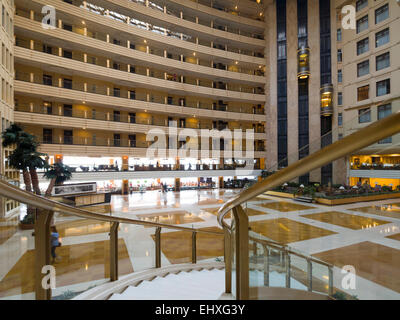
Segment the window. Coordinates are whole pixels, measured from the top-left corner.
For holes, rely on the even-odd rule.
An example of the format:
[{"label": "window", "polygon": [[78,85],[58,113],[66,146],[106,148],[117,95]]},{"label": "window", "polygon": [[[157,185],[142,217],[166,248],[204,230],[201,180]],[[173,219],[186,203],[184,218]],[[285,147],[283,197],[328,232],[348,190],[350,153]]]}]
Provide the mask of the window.
[{"label": "window", "polygon": [[[378,106],[378,120],[382,119],[392,114],[392,108],[390,103],[384,105]],[[379,144],[392,143],[392,137],[388,137],[378,142]]]},{"label": "window", "polygon": [[337,54],[337,58],[338,62],[342,62],[342,50],[340,49],[338,49]]},{"label": "window", "polygon": [[64,144],[73,144],[73,131],[71,130],[64,130]]},{"label": "window", "polygon": [[338,30],[337,28],[337,41],[342,41],[342,31],[340,27]]},{"label": "window", "polygon": [[375,10],[375,24],[377,24],[385,20],[389,17],[389,9],[388,4],[385,4],[385,5]]},{"label": "window", "polygon": [[386,80],[378,81],[376,84],[376,96],[380,96],[388,94],[390,94],[390,79],[384,79]]},{"label": "window", "polygon": [[369,60],[367,60],[357,64],[357,76],[360,77],[368,74],[369,72]]},{"label": "window", "polygon": [[390,41],[389,34],[389,28],[387,28],[383,30],[377,33],[376,33],[375,37],[376,47],[382,46]]},{"label": "window", "polygon": [[135,91],[131,91],[133,90],[129,91],[129,97],[131,100],[135,100],[136,99],[136,95]]},{"label": "window", "polygon": [[129,142],[129,146],[132,147],[136,147],[136,134],[132,134],[134,135],[128,135]]},{"label": "window", "polygon": [[63,87],[68,89],[72,89],[72,81],[73,80],[64,78],[63,81]]},{"label": "window", "polygon": [[48,85],[52,86],[52,76],[50,75],[45,75],[44,73],[43,78],[43,83],[44,85]]},{"label": "window", "polygon": [[367,109],[360,109],[358,112],[359,123],[363,123],[370,122],[371,120],[371,113],[370,108],[365,108]]},{"label": "window", "polygon": [[114,111],[113,114],[113,121],[118,122],[120,122],[121,118],[120,111]]},{"label": "window", "polygon": [[367,29],[368,29],[368,15],[365,16],[357,20],[357,33],[359,33]]},{"label": "window", "polygon": [[342,105],[343,103],[343,97],[342,92],[338,92],[338,105]]},{"label": "window", "polygon": [[73,109],[72,105],[66,104],[64,104],[63,113],[64,116],[68,117],[72,117],[73,113]]},{"label": "window", "polygon": [[384,105],[378,106],[378,120],[380,120],[392,114],[392,108],[390,103]]},{"label": "window", "polygon": [[369,99],[369,85],[365,85],[367,86],[364,86],[357,88],[357,101],[361,101],[364,100]]},{"label": "window", "polygon": [[45,44],[43,44],[43,52],[45,53],[52,54],[52,47]]},{"label": "window", "polygon": [[388,52],[386,53],[385,53],[376,57],[376,71],[377,71],[381,70],[390,66],[390,53]]},{"label": "window", "polygon": [[342,71],[340,68],[338,71],[338,83],[342,83]]},{"label": "window", "polygon": [[53,142],[52,135],[53,137],[52,133],[52,129],[49,129],[43,128],[43,143],[46,144],[52,144]]},{"label": "window", "polygon": [[343,124],[343,114],[342,113],[338,113],[338,126],[342,126]]},{"label": "window", "polygon": [[70,51],[64,50],[63,53],[63,57],[66,58],[72,59],[72,52]]},{"label": "window", "polygon": [[136,123],[136,113],[129,113],[129,122],[132,123]]},{"label": "window", "polygon": [[366,38],[357,42],[357,55],[363,54],[369,50],[369,38]]},{"label": "window", "polygon": [[119,88],[115,88],[114,87],[113,92],[114,97],[120,97],[120,89]]},{"label": "window", "polygon": [[50,102],[43,102],[43,111],[46,115],[47,114],[51,115],[52,113],[52,103]]},{"label": "window", "polygon": [[73,30],[72,25],[66,24],[64,22],[63,27],[63,29],[68,31],[72,31]]},{"label": "window", "polygon": [[357,12],[368,6],[368,0],[358,0],[356,3],[356,10]]},{"label": "window", "polygon": [[118,147],[121,146],[121,135],[119,134],[114,134],[114,146]]},{"label": "window", "polygon": [[338,136],[338,140],[344,139],[343,138],[343,133],[339,133]]}]

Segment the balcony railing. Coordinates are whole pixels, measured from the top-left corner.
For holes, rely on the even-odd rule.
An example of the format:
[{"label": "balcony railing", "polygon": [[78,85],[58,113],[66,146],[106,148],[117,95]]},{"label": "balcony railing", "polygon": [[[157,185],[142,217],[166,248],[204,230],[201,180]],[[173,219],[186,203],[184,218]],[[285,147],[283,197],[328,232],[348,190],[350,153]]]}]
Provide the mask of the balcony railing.
[{"label": "balcony railing", "polygon": [[[188,108],[197,109],[213,110],[213,102],[207,103],[206,102],[183,100],[176,98],[168,101],[168,96],[165,96],[153,94],[149,94],[147,99],[147,94],[143,92],[136,92],[134,96],[130,95],[130,90],[121,89],[120,92],[120,98],[139,101],[149,102],[167,105],[179,106]],[[103,85],[90,85],[92,84],[78,81],[72,81],[72,88],[64,88],[87,93],[92,93],[107,96],[113,96],[109,86]],[[37,74],[31,74],[17,70],[16,69],[15,80],[16,80],[50,86],[60,88],[59,84],[55,80],[57,79],[45,79],[41,76]],[[254,111],[250,111],[251,108],[241,107],[234,107],[228,106],[226,114],[232,113],[244,114],[255,114]],[[183,101],[181,105],[179,101]]]},{"label": "balcony railing", "polygon": [[[170,119],[163,119],[156,116],[151,116],[146,118],[142,118],[135,115],[125,114],[115,114],[112,110],[109,112],[102,112],[95,110],[80,110],[74,109],[70,111],[62,110],[62,107],[52,107],[44,105],[40,106],[31,104],[32,105],[18,103],[15,107],[15,111],[27,113],[41,114],[53,116],[59,116],[68,117],[91,120],[108,121],[120,123],[145,125],[152,126],[170,127],[169,125]],[[212,123],[205,123],[200,120],[198,123],[185,122],[183,126],[177,121],[178,128],[205,129],[213,129],[222,130],[226,128],[214,128]],[[253,128],[255,133],[265,133],[265,127],[257,127]],[[251,126],[241,126],[240,128],[244,133],[247,129],[249,130],[253,129]],[[239,128],[227,128],[233,130]]]}]

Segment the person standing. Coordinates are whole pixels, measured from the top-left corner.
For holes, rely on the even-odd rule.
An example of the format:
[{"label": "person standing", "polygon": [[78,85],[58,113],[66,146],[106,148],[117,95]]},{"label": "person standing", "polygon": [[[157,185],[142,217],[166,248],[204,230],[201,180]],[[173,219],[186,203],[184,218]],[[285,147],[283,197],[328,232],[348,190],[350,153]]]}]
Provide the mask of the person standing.
[{"label": "person standing", "polygon": [[51,249],[52,263],[59,260],[59,258],[56,254],[56,248],[60,246],[61,246],[61,244],[59,240],[59,234],[55,226],[52,226],[51,229]]}]

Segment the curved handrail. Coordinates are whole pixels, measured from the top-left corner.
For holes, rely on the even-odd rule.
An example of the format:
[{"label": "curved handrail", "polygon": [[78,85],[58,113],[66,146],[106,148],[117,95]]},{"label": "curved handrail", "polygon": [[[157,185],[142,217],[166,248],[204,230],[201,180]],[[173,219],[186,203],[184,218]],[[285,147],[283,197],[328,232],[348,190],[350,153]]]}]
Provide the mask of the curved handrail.
[{"label": "curved handrail", "polygon": [[225,203],[218,211],[218,222],[224,228],[230,229],[230,227],[224,220],[225,216],[234,208],[251,199],[273,188],[304,174],[328,164],[353,152],[359,150],[390,136],[400,132],[400,111],[375,122],[359,130],[308,156],[269,176],[262,181],[258,182]]},{"label": "curved handrail", "polygon": [[107,216],[80,209],[64,204],[58,202],[26,191],[19,188],[1,179],[0,180],[0,195],[13,200],[35,207],[56,212],[61,212],[77,216],[84,218],[108,222],[116,222],[121,223],[141,225],[153,227],[159,227],[184,231],[188,231],[192,232],[223,235],[223,233],[196,229],[159,223],[119,217]]}]

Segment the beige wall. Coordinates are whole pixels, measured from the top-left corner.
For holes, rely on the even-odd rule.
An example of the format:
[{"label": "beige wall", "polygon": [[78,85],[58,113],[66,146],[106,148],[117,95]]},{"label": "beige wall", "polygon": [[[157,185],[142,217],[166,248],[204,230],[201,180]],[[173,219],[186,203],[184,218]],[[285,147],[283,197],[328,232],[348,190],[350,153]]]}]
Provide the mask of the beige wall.
[{"label": "beige wall", "polygon": [[[5,10],[4,21],[0,21],[0,94],[0,131],[5,130],[14,120],[13,114],[14,106],[14,83],[13,79],[14,69],[13,27],[14,10],[9,1],[1,0],[0,3]],[[18,172],[7,166],[6,159],[11,151],[10,149],[5,149],[0,145],[0,174],[4,175],[9,178],[19,180]],[[6,199],[0,198],[0,218],[4,217],[8,212],[17,207],[18,204],[14,201]]]}]

